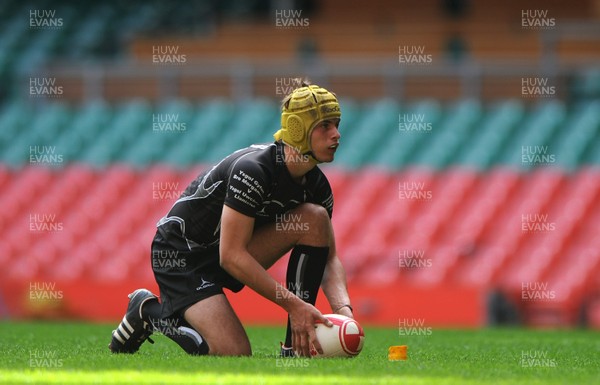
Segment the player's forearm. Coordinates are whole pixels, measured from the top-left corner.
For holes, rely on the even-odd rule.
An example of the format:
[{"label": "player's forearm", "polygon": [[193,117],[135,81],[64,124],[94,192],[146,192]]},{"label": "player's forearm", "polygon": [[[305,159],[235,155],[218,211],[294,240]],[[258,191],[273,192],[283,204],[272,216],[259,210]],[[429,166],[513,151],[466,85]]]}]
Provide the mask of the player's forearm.
[{"label": "player's forearm", "polygon": [[341,314],[348,315],[347,313],[351,313],[350,309],[342,306],[351,304],[350,298],[348,293],[346,276],[344,267],[338,257],[335,255],[328,260],[321,285],[324,293],[328,300],[333,311]]}]

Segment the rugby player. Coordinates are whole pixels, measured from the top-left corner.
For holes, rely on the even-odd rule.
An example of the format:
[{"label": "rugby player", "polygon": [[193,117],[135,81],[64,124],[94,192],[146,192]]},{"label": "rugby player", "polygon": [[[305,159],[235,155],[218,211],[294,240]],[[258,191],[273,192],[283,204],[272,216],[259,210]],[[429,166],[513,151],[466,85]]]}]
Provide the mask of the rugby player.
[{"label": "rugby player", "polygon": [[[332,325],[314,305],[321,286],[333,312],[352,317],[352,307],[348,293],[345,271],[337,254],[331,219],[333,211],[333,197],[330,184],[317,164],[332,162],[340,142],[339,128],[341,113],[336,95],[321,87],[304,82],[282,101],[281,127],[274,135],[275,141],[269,144],[255,145],[236,151],[196,178],[157,225],[157,231],[152,243],[152,267],[160,292],[160,298],[146,289],[139,289],[131,293],[126,315],[113,334],[109,347],[113,353],[134,353],[154,331],[159,331],[177,343],[191,355],[251,355],[251,346],[243,326],[224,293],[224,288],[236,293],[246,286],[284,309],[288,314],[287,334],[280,350],[281,356],[309,356],[316,351],[322,352],[314,330],[316,321]],[[290,251],[285,288],[266,271]],[[164,264],[165,257],[177,262]]]}]

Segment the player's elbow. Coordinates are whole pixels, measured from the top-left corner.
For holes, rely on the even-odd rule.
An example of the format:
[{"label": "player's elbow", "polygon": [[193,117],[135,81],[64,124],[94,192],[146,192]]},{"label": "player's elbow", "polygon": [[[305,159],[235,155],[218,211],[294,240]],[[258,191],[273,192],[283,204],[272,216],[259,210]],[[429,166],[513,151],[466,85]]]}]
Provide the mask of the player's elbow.
[{"label": "player's elbow", "polygon": [[228,253],[221,250],[220,253],[219,263],[221,267],[227,271],[228,271],[228,267],[230,266],[231,262],[231,255]]},{"label": "player's elbow", "polygon": [[230,248],[220,247],[220,256],[219,260],[220,266],[230,274],[235,270],[235,266],[237,266],[236,259],[236,253]]}]

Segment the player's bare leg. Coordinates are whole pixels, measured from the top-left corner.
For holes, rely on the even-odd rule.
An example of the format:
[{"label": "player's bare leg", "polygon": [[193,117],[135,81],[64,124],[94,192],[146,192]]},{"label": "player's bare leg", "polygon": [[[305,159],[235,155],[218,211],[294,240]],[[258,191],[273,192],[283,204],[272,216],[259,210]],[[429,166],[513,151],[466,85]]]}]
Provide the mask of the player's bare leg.
[{"label": "player's bare leg", "polygon": [[[301,253],[305,262],[312,259],[312,265],[319,265],[314,269],[308,268],[308,270],[318,270],[312,288],[299,290],[311,294],[311,298],[305,298],[314,303],[323,272],[329,253],[334,251],[330,247],[333,243],[330,219],[324,207],[312,204],[302,204],[282,217],[282,221],[265,225],[254,232],[248,247],[248,251],[265,269],[269,268],[289,250],[298,246],[300,251],[308,249],[308,253],[318,253],[310,258],[305,253]],[[216,295],[198,302],[187,309],[184,314],[186,321],[196,329],[209,345],[209,354],[226,355],[247,355],[252,353],[247,335],[238,318],[224,295]],[[302,230],[283,225],[290,222],[296,224],[300,223]]]},{"label": "player's bare leg", "polygon": [[[292,249],[287,269],[286,280],[287,294],[292,293],[314,306],[321,282],[328,263],[337,258],[333,233],[331,222],[326,210],[321,206],[310,204],[304,204],[282,217],[282,221],[259,229],[251,241],[249,248],[250,253],[267,269],[281,257],[281,255]],[[292,331],[291,321],[288,317],[288,322],[285,340],[281,347],[280,356],[285,357],[292,357],[296,355],[292,346],[299,346],[302,337]],[[273,254],[269,254],[268,250],[275,250]]]},{"label": "player's bare leg", "polygon": [[209,354],[214,355],[226,355],[230,356],[251,355],[251,347],[246,333],[243,327],[224,294],[219,294],[210,297],[198,302],[187,309],[184,313],[184,318],[207,342],[209,346]]},{"label": "player's bare leg", "polygon": [[[309,203],[305,203],[286,213],[281,222],[267,224],[255,231],[248,247],[248,251],[265,269],[269,268],[286,253],[296,245],[304,245],[316,247],[330,247],[329,253],[335,253],[331,231],[330,219],[325,209],[321,206]],[[300,230],[292,226],[286,227],[290,223],[294,225],[300,224]]]}]

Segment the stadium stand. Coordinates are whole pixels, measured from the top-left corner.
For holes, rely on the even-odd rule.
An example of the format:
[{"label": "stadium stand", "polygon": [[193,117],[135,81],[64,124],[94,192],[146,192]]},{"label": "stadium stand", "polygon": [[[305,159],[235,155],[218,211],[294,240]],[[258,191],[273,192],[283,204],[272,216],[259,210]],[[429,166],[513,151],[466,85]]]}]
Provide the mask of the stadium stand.
[{"label": "stadium stand", "polygon": [[[600,261],[593,232],[600,217],[600,175],[595,154],[599,153],[600,107],[596,101],[569,106],[550,101],[528,108],[513,100],[490,106],[467,100],[447,106],[425,101],[401,107],[390,100],[364,104],[354,103],[350,109],[357,120],[343,119],[342,144],[335,166],[324,167],[336,194],[335,224],[339,246],[351,281],[408,282],[422,287],[452,282],[459,284],[502,288],[517,301],[523,282],[547,282],[562,297],[544,307],[556,306],[566,314],[554,317],[562,323],[575,323],[581,302],[597,289],[593,283]],[[4,278],[121,281],[137,274],[148,279],[149,269],[137,269],[148,264],[149,243],[156,223],[197,172],[234,148],[268,140],[278,120],[277,103],[258,100],[240,107],[221,100],[193,106],[183,100],[155,106],[137,100],[112,107],[98,102],[75,109],[56,102],[41,106],[13,103],[2,108],[0,121],[33,129],[17,130],[1,142],[2,165],[0,202],[6,209],[0,228],[5,235],[1,255],[11,268],[1,271]],[[545,143],[556,161],[543,167],[520,161],[521,145],[527,143]],[[400,132],[397,125],[400,111],[431,116],[432,130],[424,132]],[[186,123],[186,131],[154,131],[151,116],[179,114],[180,123]],[[64,156],[61,162],[32,162],[32,152]],[[528,231],[522,215],[532,215],[534,228]],[[549,322],[555,318],[542,319],[534,311],[531,320]],[[50,231],[34,230],[41,225],[54,226]],[[32,150],[24,143],[39,143]],[[276,274],[284,274],[282,267],[275,267]]]},{"label": "stadium stand", "polygon": [[[524,29],[515,24],[523,7],[520,1],[474,2],[465,14],[450,17],[439,4],[408,1],[405,6],[374,9],[368,2],[331,0],[314,9],[305,8],[311,29],[273,30],[271,10],[259,1],[190,2],[190,15],[173,21],[178,2],[82,3],[66,1],[51,2],[65,26],[51,31],[27,27],[30,5],[10,0],[0,9],[0,81],[7,86],[0,94],[0,230],[4,234],[0,243],[0,280],[84,282],[94,285],[153,281],[149,265],[149,248],[155,224],[195,175],[235,149],[270,140],[279,123],[278,104],[273,96],[273,75],[256,74],[252,81],[256,96],[242,101],[231,99],[232,79],[226,75],[187,79],[184,75],[173,82],[177,97],[164,99],[157,78],[144,78],[143,63],[149,63],[155,45],[175,45],[192,60],[225,59],[262,63],[275,56],[288,61],[299,60],[299,46],[318,39],[317,54],[325,62],[365,56],[397,58],[399,44],[424,46],[434,57],[450,62],[464,57],[488,63],[507,58],[536,63],[547,59],[542,31]],[[331,182],[336,200],[334,217],[338,246],[352,285],[364,282],[443,290],[450,286],[502,292],[520,312],[524,325],[575,325],[582,322],[600,328],[600,244],[596,233],[600,222],[600,70],[586,67],[562,82],[560,98],[528,99],[518,96],[519,76],[491,80],[482,75],[481,98],[462,98],[453,82],[407,78],[404,98],[381,97],[385,76],[331,77],[328,82],[342,98],[342,142],[333,165],[323,167]],[[27,79],[56,65],[72,62],[132,62],[136,78],[107,74],[99,83],[102,98],[83,97],[90,78],[81,67],[58,82],[66,86],[64,96],[54,100],[22,97]],[[544,8],[564,21],[593,20],[596,11],[592,1],[530,3],[531,8]],[[558,61],[566,66],[600,58],[595,40],[574,43],[557,42]],[[526,284],[543,284],[550,300],[528,301]],[[464,50],[455,58],[447,46],[452,35],[460,40]],[[273,266],[273,273],[280,281],[286,272],[284,263]],[[406,130],[408,122],[422,125],[420,130]]]}]

